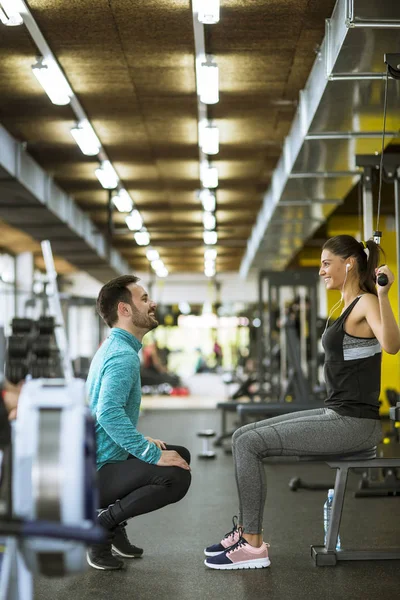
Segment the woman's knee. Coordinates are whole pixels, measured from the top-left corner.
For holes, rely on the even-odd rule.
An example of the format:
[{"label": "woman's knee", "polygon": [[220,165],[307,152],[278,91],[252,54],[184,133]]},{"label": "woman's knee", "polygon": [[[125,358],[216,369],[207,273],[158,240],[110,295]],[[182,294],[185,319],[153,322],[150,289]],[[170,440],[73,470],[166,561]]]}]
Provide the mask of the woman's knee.
[{"label": "woman's knee", "polygon": [[240,446],[242,446],[248,442],[249,437],[251,434],[247,427],[248,426],[244,426],[242,427],[241,427],[235,431],[232,437],[232,444],[236,449]]},{"label": "woman's knee", "polygon": [[232,436],[232,445],[236,445],[237,441],[242,434],[243,432],[243,427],[240,428],[236,430],[235,431]]}]

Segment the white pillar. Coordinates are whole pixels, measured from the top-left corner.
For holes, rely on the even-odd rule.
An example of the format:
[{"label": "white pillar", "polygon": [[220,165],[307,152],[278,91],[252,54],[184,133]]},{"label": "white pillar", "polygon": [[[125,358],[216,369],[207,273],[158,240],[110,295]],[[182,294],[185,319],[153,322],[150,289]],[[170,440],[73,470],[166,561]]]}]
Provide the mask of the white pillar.
[{"label": "white pillar", "polygon": [[17,301],[16,308],[16,313],[18,317],[25,317],[25,302],[32,296],[32,288],[34,276],[34,258],[32,252],[24,252],[16,256],[15,268],[16,280]]}]

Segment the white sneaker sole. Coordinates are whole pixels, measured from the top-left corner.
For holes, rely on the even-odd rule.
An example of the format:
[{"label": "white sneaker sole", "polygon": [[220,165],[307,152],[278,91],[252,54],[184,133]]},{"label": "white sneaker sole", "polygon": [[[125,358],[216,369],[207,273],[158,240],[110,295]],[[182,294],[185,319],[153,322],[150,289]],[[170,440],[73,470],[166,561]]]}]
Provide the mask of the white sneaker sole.
[{"label": "white sneaker sole", "polygon": [[92,568],[99,570],[120,570],[124,567],[118,567],[108,568],[97,565],[91,561],[89,556],[87,552],[86,556],[87,562]]},{"label": "white sneaker sole", "polygon": [[142,554],[138,554],[130,555],[122,553],[122,552],[113,545],[112,544],[112,549],[113,553],[114,553],[121,557],[130,559],[131,558],[141,558],[142,556]]},{"label": "white sneaker sole", "polygon": [[249,569],[258,569],[267,567],[271,565],[269,558],[265,558],[261,559],[256,559],[249,561],[242,561],[242,562],[220,565],[209,563],[205,559],[204,564],[208,567],[213,569],[222,570],[226,570]]}]

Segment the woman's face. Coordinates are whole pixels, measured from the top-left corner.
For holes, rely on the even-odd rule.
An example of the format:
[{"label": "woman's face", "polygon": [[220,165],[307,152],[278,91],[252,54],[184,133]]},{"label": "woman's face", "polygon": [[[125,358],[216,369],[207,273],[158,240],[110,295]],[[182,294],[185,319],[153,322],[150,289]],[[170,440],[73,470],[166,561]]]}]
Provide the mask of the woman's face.
[{"label": "woman's face", "polygon": [[323,250],[321,257],[321,267],[318,274],[323,278],[327,289],[336,290],[340,290],[342,289],[346,274],[346,260],[334,254],[328,250]]}]

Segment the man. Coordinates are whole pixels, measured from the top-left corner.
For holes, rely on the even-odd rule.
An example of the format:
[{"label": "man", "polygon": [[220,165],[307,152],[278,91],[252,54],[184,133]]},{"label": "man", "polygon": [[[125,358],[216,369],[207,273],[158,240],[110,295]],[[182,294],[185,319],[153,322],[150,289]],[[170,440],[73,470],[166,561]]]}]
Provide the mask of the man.
[{"label": "man", "polygon": [[103,570],[122,569],[123,563],[111,553],[113,552],[128,559],[142,556],[143,550],[130,544],[125,531],[126,519],[153,511],[182,499],[188,491],[191,480],[189,451],[184,447],[166,445],[164,441],[145,436],[136,429],[141,399],[140,362],[138,355],[144,335],[159,325],[155,317],[156,305],[148,296],[136,277],[127,275],[115,278],[103,286],[97,300],[97,311],[111,330],[110,334],[95,354],[88,374],[87,385],[91,411],[95,419],[97,451],[97,463],[101,510],[97,520],[109,533],[107,543],[90,547],[87,557],[90,566]]}]

